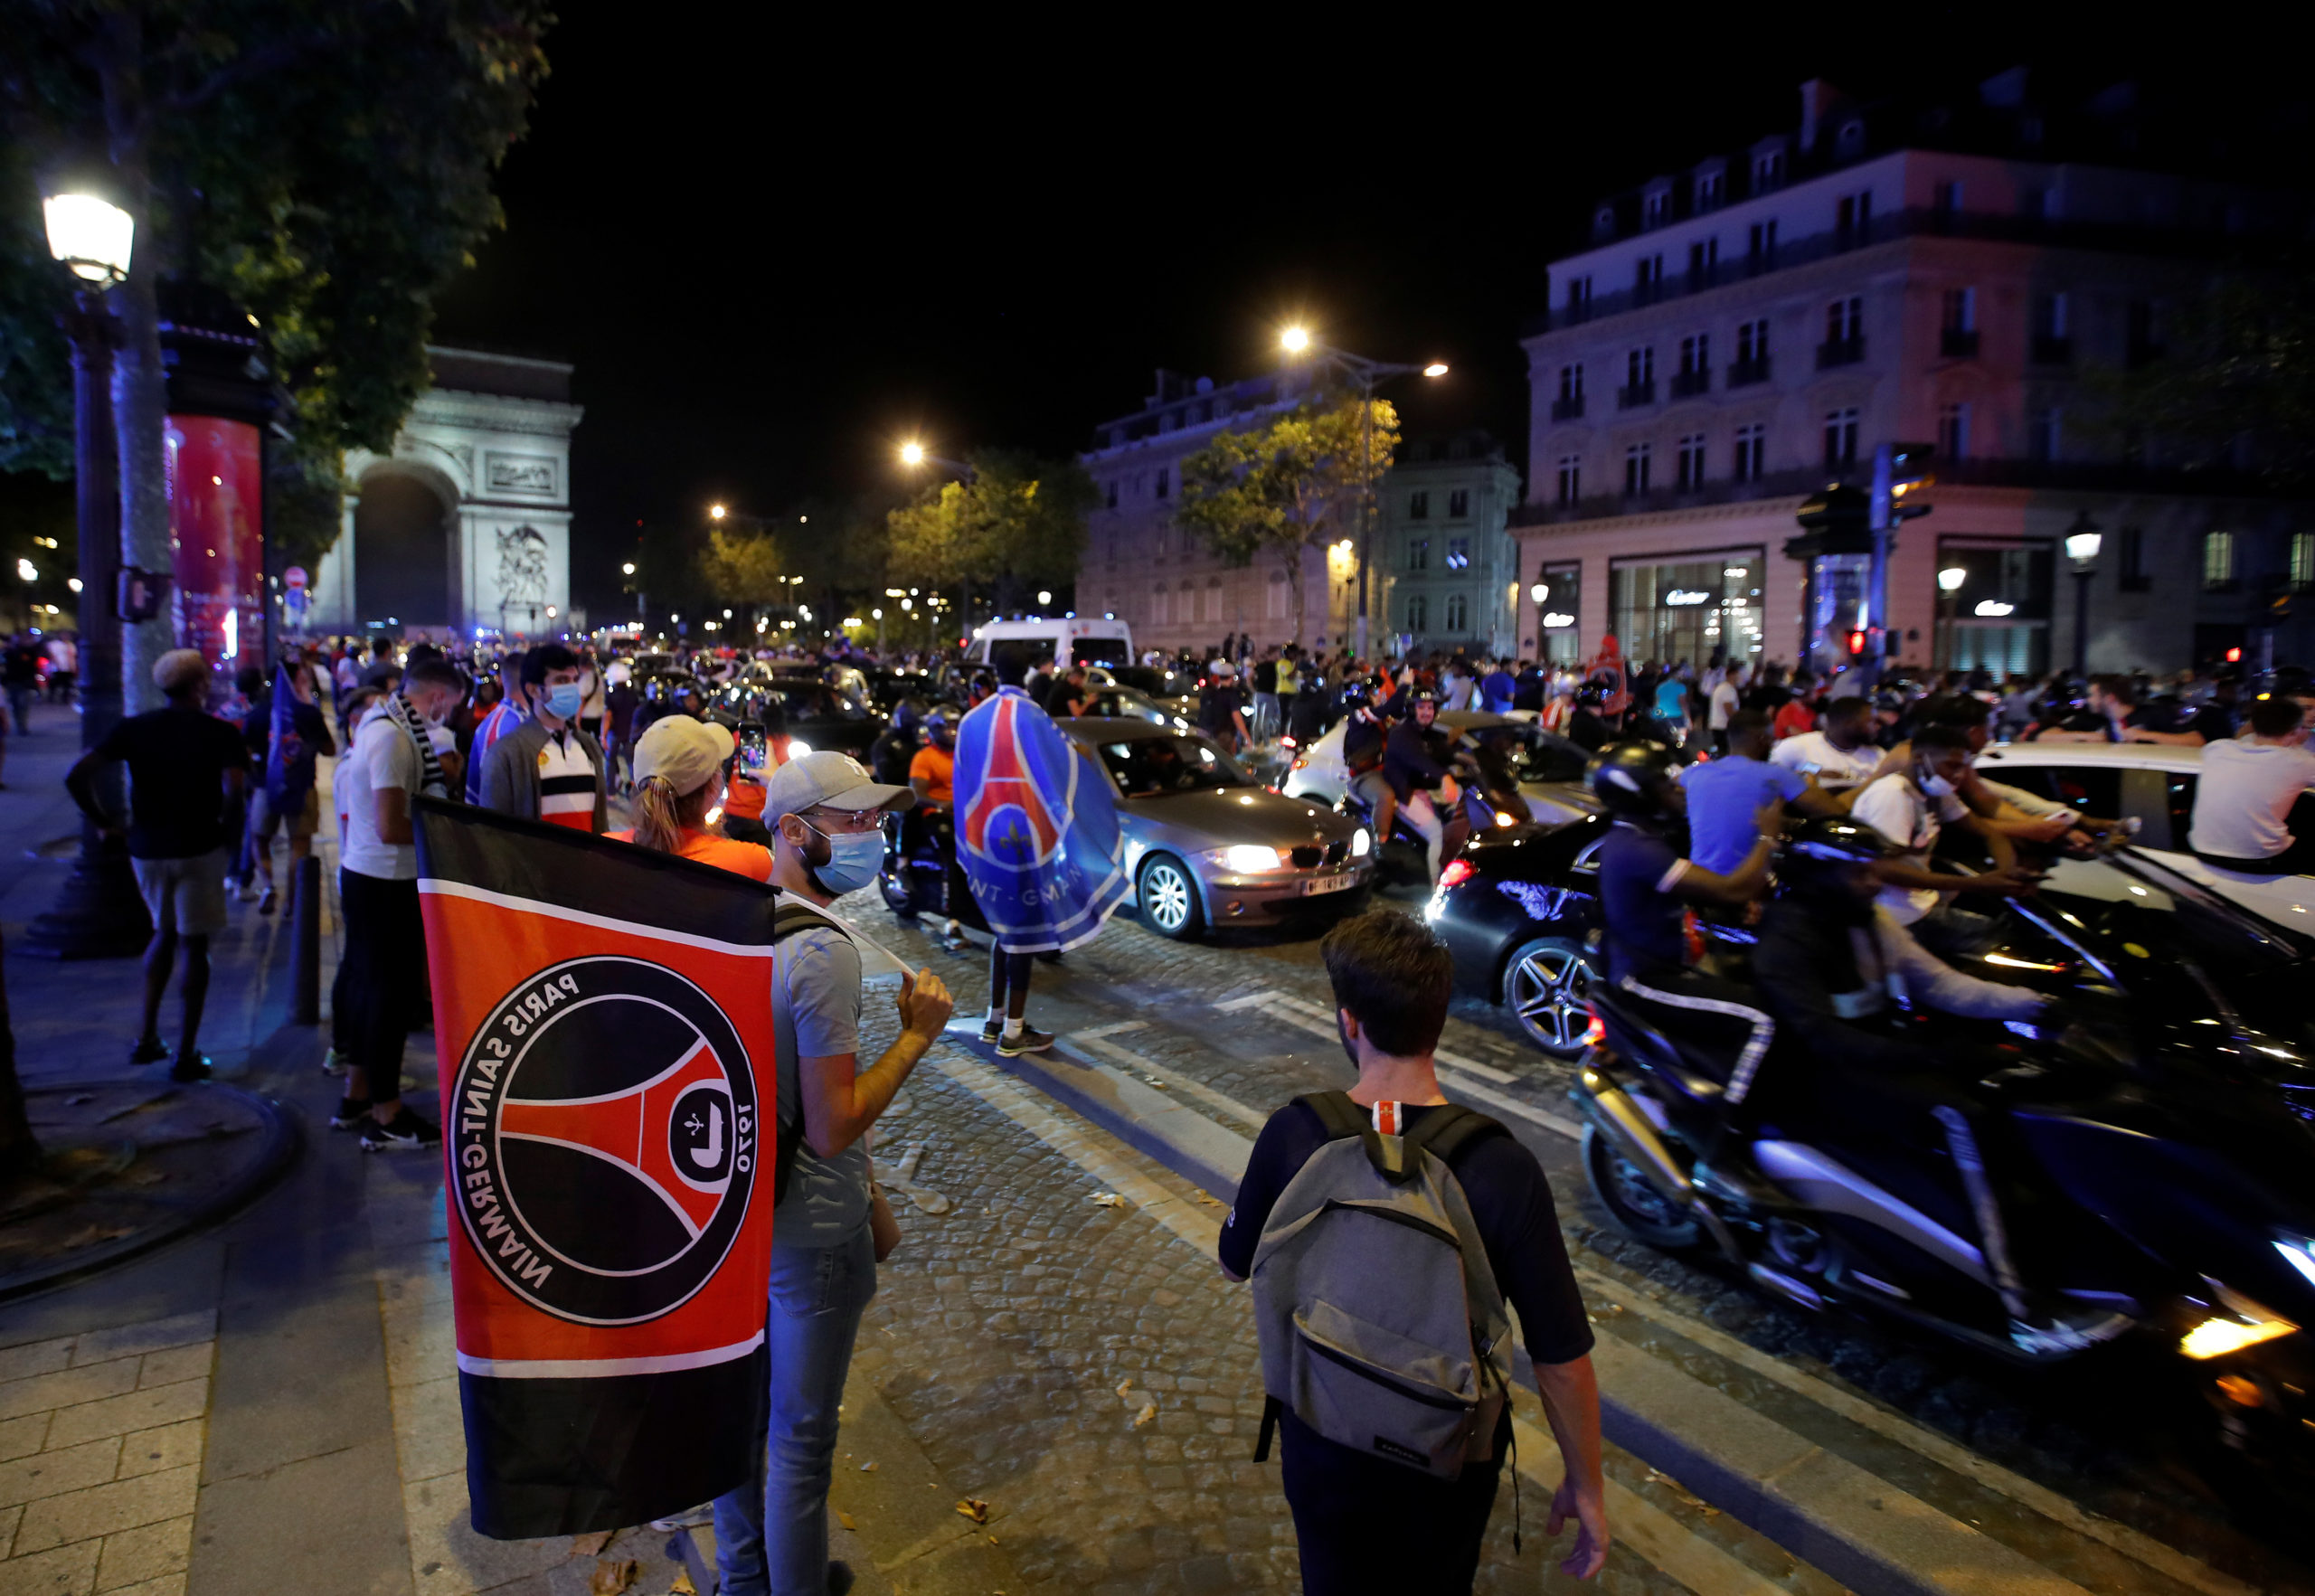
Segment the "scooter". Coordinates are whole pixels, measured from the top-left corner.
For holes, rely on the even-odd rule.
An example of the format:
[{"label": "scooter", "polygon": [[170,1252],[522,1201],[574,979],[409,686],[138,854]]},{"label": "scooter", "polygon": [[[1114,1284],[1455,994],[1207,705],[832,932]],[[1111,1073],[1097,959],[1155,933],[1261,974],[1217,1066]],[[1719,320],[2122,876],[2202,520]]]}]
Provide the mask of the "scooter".
[{"label": "scooter", "polygon": [[[1395,812],[1388,837],[1376,838],[1376,883],[1430,886],[1429,844],[1399,807]],[[1460,806],[1469,835],[1475,835],[1498,824],[1498,813],[1470,783],[1461,785]],[[1336,812],[1374,829],[1374,809],[1355,786],[1333,805]]]},{"label": "scooter", "polygon": [[964,926],[986,932],[988,929],[960,870],[956,867],[944,813],[914,808],[889,817],[885,823],[885,852],[878,880],[879,891],[888,908],[902,920],[914,920],[920,915],[953,916]]}]

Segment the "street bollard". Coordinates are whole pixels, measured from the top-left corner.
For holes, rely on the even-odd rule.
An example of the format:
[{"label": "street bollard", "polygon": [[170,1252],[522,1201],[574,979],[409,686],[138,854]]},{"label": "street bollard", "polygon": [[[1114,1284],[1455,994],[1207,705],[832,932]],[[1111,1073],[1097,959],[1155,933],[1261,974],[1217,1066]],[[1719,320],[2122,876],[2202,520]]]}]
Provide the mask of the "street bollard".
[{"label": "street bollard", "polygon": [[322,862],[318,856],[309,855],[298,863],[294,891],[294,1024],[317,1025],[320,1022],[319,981],[321,963],[320,935],[322,883]]}]

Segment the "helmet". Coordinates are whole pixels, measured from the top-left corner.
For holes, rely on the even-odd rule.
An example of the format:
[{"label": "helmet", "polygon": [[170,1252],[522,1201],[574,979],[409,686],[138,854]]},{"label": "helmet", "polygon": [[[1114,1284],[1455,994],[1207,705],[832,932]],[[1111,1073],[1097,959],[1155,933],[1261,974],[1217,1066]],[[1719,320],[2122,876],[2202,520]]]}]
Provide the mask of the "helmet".
[{"label": "helmet", "polygon": [[1668,808],[1661,797],[1661,785],[1674,780],[1678,763],[1669,750],[1658,743],[1639,741],[1611,744],[1592,760],[1586,771],[1586,785],[1611,812],[1623,817],[1644,820],[1663,817]]},{"label": "helmet", "polygon": [[1404,695],[1404,713],[1411,717],[1417,707],[1426,704],[1432,705],[1435,711],[1441,701],[1440,695],[1430,688],[1415,687]]},{"label": "helmet", "polygon": [[1355,713],[1363,710],[1371,710],[1375,704],[1371,687],[1363,681],[1354,680],[1345,686],[1340,695],[1339,705],[1346,713]]},{"label": "helmet", "polygon": [[1585,684],[1577,689],[1574,695],[1577,705],[1597,711],[1602,708],[1612,695],[1612,690],[1608,685],[1597,682]]},{"label": "helmet", "polygon": [[920,723],[928,735],[936,735],[951,728],[951,717],[946,710],[936,708],[928,712],[922,716]]},{"label": "helmet", "polygon": [[1809,900],[1838,900],[1845,908],[1856,903],[1841,874],[1850,866],[1876,863],[1895,851],[1880,833],[1871,826],[1840,815],[1805,819],[1788,837],[1778,874],[1788,892]]}]

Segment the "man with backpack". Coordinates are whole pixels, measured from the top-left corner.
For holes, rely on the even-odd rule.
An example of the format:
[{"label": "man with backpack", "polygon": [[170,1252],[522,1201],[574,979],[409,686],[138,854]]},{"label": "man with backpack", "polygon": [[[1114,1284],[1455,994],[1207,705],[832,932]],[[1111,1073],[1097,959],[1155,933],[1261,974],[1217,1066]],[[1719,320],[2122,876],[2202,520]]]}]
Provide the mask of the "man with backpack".
[{"label": "man with backpack", "polygon": [[1469,1591],[1511,1433],[1508,1304],[1517,1308],[1545,1412],[1568,1469],[1547,1516],[1549,1534],[1573,1519],[1578,1535],[1562,1571],[1588,1580],[1602,1567],[1607,1551],[1597,1386],[1588,1355],[1593,1340],[1540,1165],[1501,1125],[1443,1099],[1432,1065],[1452,987],[1449,949],[1418,920],[1381,909],[1342,921],[1322,941],[1344,1046],[1359,1075],[1350,1091],[1304,1095],[1273,1114],[1260,1134],[1219,1242],[1219,1262],[1232,1280],[1252,1279],[1268,1405],[1256,1460],[1266,1459],[1273,1425],[1283,1435],[1282,1487],[1295,1522],[1306,1596],[1384,1591],[1407,1596]]}]

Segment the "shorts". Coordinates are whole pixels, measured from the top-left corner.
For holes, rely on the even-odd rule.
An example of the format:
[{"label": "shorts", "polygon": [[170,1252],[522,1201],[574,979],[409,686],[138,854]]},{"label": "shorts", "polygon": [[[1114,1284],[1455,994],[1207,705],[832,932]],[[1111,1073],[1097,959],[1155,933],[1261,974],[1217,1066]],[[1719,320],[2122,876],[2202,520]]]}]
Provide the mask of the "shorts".
[{"label": "shorts", "polygon": [[175,930],[184,936],[208,936],[225,929],[228,920],[224,886],[229,860],[228,850],[221,847],[206,855],[184,858],[131,860],[139,888],[156,930]]},{"label": "shorts", "polygon": [[259,837],[269,840],[287,820],[287,835],[293,839],[311,838],[318,831],[319,813],[317,788],[308,787],[300,803],[294,805],[286,816],[274,814],[268,794],[261,786],[252,792],[250,802],[252,832]]}]

